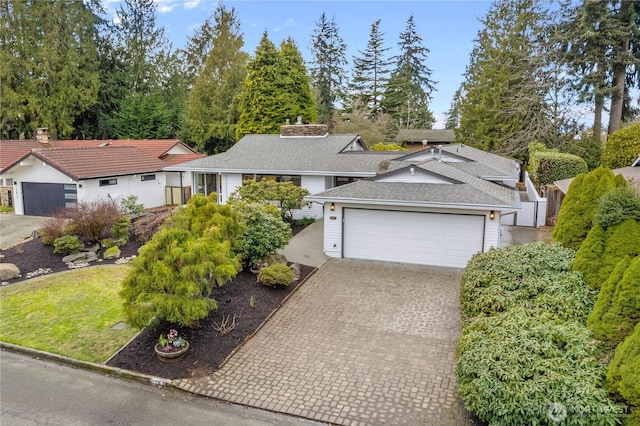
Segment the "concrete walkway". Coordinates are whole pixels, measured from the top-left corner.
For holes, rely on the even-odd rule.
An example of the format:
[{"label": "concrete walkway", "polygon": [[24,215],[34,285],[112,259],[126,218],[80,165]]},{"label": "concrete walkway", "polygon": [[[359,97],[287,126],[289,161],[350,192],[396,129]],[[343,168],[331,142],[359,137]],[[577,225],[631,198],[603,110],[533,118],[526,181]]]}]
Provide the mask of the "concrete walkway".
[{"label": "concrete walkway", "polygon": [[289,261],[315,267],[320,267],[326,262],[328,258],[323,252],[323,242],[324,222],[321,218],[308,226],[291,239],[288,245],[276,252],[280,254],[284,254]]},{"label": "concrete walkway", "polygon": [[296,291],[280,310],[221,368],[210,377],[177,380],[173,384],[187,391],[231,402],[334,424],[355,425],[423,424],[432,425],[465,425],[471,423],[456,393],[455,366],[455,345],[460,333],[459,286],[462,269],[427,267],[336,259],[328,261]]}]

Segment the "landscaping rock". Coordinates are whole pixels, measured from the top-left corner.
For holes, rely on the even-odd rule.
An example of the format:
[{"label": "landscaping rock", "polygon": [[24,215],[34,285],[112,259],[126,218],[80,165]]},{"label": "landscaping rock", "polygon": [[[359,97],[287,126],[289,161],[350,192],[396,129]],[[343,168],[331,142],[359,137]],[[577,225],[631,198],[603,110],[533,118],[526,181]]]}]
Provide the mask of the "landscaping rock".
[{"label": "landscaping rock", "polygon": [[92,251],[82,252],[66,256],[62,260],[63,263],[71,263],[79,261],[90,262],[94,262],[98,260],[96,253]]},{"label": "landscaping rock", "polygon": [[19,268],[15,265],[10,263],[0,263],[0,281],[4,281],[17,278],[20,276],[21,272]]},{"label": "landscaping rock", "polygon": [[301,273],[301,269],[299,264],[295,262],[290,265],[290,269],[291,269],[294,275],[294,281],[296,281],[300,279]]},{"label": "landscaping rock", "polygon": [[105,250],[103,257],[105,260],[112,259],[116,259],[120,257],[121,253],[120,249],[117,246],[113,246]]},{"label": "landscaping rock", "polygon": [[269,254],[264,257],[263,257],[262,261],[268,265],[279,263],[286,265],[287,265],[288,262],[286,258],[283,254]]}]

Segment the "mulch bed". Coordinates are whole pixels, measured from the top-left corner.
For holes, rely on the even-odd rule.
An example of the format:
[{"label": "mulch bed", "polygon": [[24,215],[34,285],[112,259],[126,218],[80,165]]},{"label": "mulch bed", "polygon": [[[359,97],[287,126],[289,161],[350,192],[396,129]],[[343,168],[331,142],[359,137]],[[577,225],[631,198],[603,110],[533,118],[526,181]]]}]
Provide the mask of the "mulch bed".
[{"label": "mulch bed", "polygon": [[[261,285],[256,282],[256,275],[248,271],[242,271],[230,282],[224,286],[213,289],[213,297],[218,303],[218,309],[201,321],[198,328],[181,327],[174,324],[165,323],[144,329],[130,342],[108,361],[107,365],[145,374],[171,379],[191,377],[199,377],[213,373],[246,339],[250,338],[271,314],[278,309],[289,294],[316,269],[312,267],[301,265],[301,278],[288,287],[277,287],[273,288]],[[43,245],[39,239],[34,239],[0,252],[6,257],[1,262],[13,263],[22,271],[23,277],[8,281],[11,285],[24,280],[24,274],[42,268],[50,268],[52,272],[67,271],[68,267],[62,262],[62,256],[54,253],[52,247]],[[154,347],[160,335],[165,334],[172,328],[177,329],[182,337],[189,341],[190,347],[186,355],[176,362],[169,363],[160,361],[154,351]],[[137,253],[139,245],[132,241],[121,248],[121,257],[128,257]],[[235,327],[224,336],[215,329],[225,321],[232,321],[235,316]],[[95,264],[99,265],[112,263],[116,261],[104,261]],[[294,235],[303,228],[294,229]]]}]

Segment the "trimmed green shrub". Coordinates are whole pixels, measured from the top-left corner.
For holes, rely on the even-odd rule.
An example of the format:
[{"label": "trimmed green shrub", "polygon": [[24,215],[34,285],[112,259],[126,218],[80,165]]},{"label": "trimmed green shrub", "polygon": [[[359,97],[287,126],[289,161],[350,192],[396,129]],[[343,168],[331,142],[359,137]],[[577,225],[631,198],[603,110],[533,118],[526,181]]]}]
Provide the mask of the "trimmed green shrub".
[{"label": "trimmed green shrub", "polygon": [[551,152],[535,152],[532,156],[535,162],[535,170],[533,170],[532,176],[537,184],[541,186],[553,183],[554,181],[573,177],[588,172],[588,165],[583,159],[575,155],[563,153]]},{"label": "trimmed green shrub", "polygon": [[243,230],[242,219],[229,205],[218,206],[216,193],[206,197],[201,194],[195,194],[184,208],[180,209],[167,220],[157,234],[141,249],[140,253],[131,263],[133,268],[124,281],[120,294],[124,300],[124,309],[129,325],[140,328],[146,326],[153,320],[160,321],[164,320],[186,326],[194,326],[212,310],[217,308],[217,302],[210,296],[214,285],[221,286],[236,276],[241,269],[241,256],[232,252],[232,243]]},{"label": "trimmed green shrub", "polygon": [[283,182],[278,182],[263,180],[257,182],[254,180],[245,180],[242,186],[232,193],[229,198],[229,202],[233,204],[240,202],[252,203],[256,202],[276,205],[280,210],[283,220],[293,220],[294,210],[309,206],[309,202],[304,201],[304,197],[311,194],[307,189],[294,185],[291,181]]},{"label": "trimmed green shrub", "polygon": [[611,170],[601,167],[584,175],[578,175],[571,184],[563,201],[553,233],[553,240],[575,250],[579,249],[594,223],[594,215],[597,209],[600,199],[603,194],[616,187],[616,181]]},{"label": "trimmed green shrub", "polygon": [[625,256],[617,265],[601,289],[596,303],[588,319],[588,325],[596,337],[616,345],[626,338],[640,320],[640,255],[632,261],[629,256]]},{"label": "trimmed green shrub", "polygon": [[562,319],[584,322],[592,306],[589,290],[579,274],[571,271],[575,252],[558,244],[549,245],[539,242],[520,245],[514,245],[477,254],[468,263],[461,281],[461,305],[462,317],[466,320],[478,316],[491,316],[517,306],[523,306],[529,309],[552,313]]},{"label": "trimmed green shrub", "polygon": [[255,267],[263,257],[279,248],[283,247],[290,241],[292,234],[291,227],[282,220],[279,210],[274,206],[253,202],[254,203],[240,202],[235,201],[232,205],[238,212],[242,218],[246,227],[245,231],[239,235],[233,246],[235,251],[241,253],[243,258],[251,267]]},{"label": "trimmed green shrub", "polygon": [[119,216],[114,223],[111,228],[110,234],[111,238],[117,240],[123,245],[127,243],[129,239],[129,234],[131,222],[130,218],[126,216]]},{"label": "trimmed green shrub", "polygon": [[124,198],[120,201],[120,210],[122,214],[126,214],[135,215],[142,214],[144,211],[144,205],[137,203],[138,197],[134,195],[131,195]]},{"label": "trimmed green shrub", "polygon": [[594,217],[597,224],[604,228],[618,224],[629,218],[640,221],[640,194],[633,188],[629,186],[625,186],[616,188],[604,194],[600,200],[597,211]]},{"label": "trimmed green shrub", "polygon": [[602,165],[611,169],[626,167],[630,166],[637,157],[640,152],[640,122],[638,122],[615,132],[609,136],[604,148],[602,155]]},{"label": "trimmed green shrub", "polygon": [[586,283],[593,289],[599,289],[603,283],[607,280],[618,262],[626,256],[634,257],[640,254],[640,221],[630,218],[623,222],[605,229],[596,224],[589,233],[586,239],[578,251],[573,266],[573,270],[582,272]]},{"label": "trimmed green shrub", "polygon": [[632,413],[626,424],[638,424],[633,422],[640,420],[640,324],[635,326],[633,333],[624,340],[616,349],[614,357],[607,370],[606,383],[611,392],[624,398],[632,409]]},{"label": "trimmed green shrub", "polygon": [[587,328],[574,322],[559,322],[551,316],[532,313],[523,308],[515,307],[493,317],[477,317],[465,327],[457,346],[458,360],[456,370],[459,393],[466,407],[483,421],[493,425],[513,425],[552,424],[555,404],[562,404],[567,410],[562,425],[612,425],[618,423],[620,408],[607,398],[607,392],[601,385],[604,375],[604,368],[596,357],[595,348]]},{"label": "trimmed green shrub", "polygon": [[76,235],[66,235],[55,239],[54,244],[54,253],[60,254],[64,256],[77,253],[84,248],[84,245]]},{"label": "trimmed green shrub", "polygon": [[257,281],[263,285],[272,286],[280,285],[287,286],[291,284],[294,280],[294,274],[290,267],[284,264],[276,263],[263,268],[259,270]]},{"label": "trimmed green shrub", "polygon": [[394,144],[387,144],[380,142],[369,147],[369,149],[375,151],[408,151],[408,149],[398,145]]}]

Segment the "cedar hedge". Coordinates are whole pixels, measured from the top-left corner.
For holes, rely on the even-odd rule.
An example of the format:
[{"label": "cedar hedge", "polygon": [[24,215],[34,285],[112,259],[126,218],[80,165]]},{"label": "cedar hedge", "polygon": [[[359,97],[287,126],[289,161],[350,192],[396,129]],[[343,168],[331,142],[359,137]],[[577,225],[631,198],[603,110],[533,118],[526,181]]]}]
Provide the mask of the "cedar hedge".
[{"label": "cedar hedge", "polygon": [[611,169],[618,168],[627,167],[631,165],[635,159],[637,159],[640,152],[640,122],[619,130],[609,136],[602,154],[602,165]]},{"label": "cedar hedge", "polygon": [[554,181],[573,177],[588,172],[588,165],[581,157],[570,154],[546,151],[532,153],[532,161],[535,165],[535,170],[532,170],[532,175],[538,186],[541,186],[553,183]]}]

